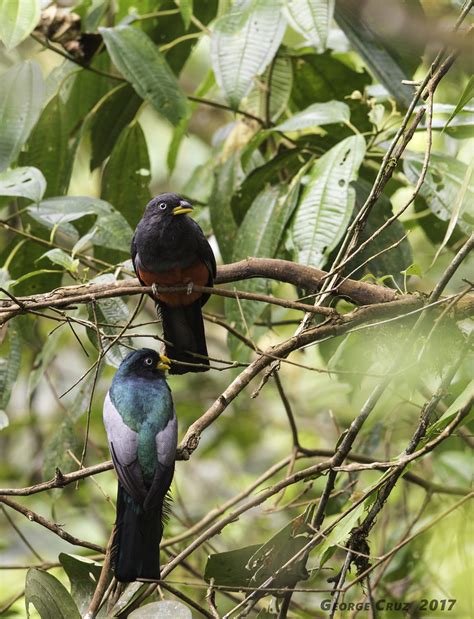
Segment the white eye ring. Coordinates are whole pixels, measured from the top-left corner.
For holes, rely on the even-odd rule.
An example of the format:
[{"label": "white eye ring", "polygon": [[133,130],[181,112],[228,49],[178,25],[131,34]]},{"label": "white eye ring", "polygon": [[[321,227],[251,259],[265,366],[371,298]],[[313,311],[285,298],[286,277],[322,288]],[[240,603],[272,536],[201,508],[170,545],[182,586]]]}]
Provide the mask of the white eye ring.
[{"label": "white eye ring", "polygon": [[161,202],[159,205],[159,208],[163,210],[166,209],[167,205],[165,202]]},{"label": "white eye ring", "polygon": [[150,357],[148,357],[144,359],[144,364],[147,366],[149,366],[153,365],[153,359]]}]

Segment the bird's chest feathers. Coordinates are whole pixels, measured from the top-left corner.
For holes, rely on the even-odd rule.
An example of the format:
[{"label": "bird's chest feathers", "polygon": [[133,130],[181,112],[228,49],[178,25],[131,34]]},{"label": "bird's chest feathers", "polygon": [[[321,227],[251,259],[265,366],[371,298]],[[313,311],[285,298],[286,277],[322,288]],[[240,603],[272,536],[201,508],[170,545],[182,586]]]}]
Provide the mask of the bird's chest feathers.
[{"label": "bird's chest feathers", "polygon": [[197,245],[194,236],[189,229],[188,223],[180,215],[172,219],[166,226],[158,221],[151,220],[146,227],[137,230],[137,248],[143,268],[154,272],[167,271],[176,268],[185,268],[195,261],[196,257]]}]

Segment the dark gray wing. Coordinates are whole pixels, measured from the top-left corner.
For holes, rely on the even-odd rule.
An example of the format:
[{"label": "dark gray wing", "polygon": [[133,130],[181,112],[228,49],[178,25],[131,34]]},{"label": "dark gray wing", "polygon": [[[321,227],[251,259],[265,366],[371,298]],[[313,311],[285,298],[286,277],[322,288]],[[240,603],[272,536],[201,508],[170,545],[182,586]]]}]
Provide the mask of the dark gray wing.
[{"label": "dark gray wing", "polygon": [[108,393],[107,394],[104,401],[103,414],[103,418],[108,440],[111,455],[118,478],[120,482],[127,492],[137,503],[142,504],[148,493],[147,489],[144,482],[141,470],[138,460],[138,434],[127,426],[113,404]]},{"label": "dark gray wing", "polygon": [[210,273],[210,278],[207,285],[212,285],[214,277],[216,276],[216,260],[213,251],[202,230],[195,220],[191,219],[198,245],[197,250],[198,255],[206,265]]},{"label": "dark gray wing", "polygon": [[155,476],[143,505],[145,509],[158,505],[162,505],[169,488],[173,477],[176,454],[177,442],[177,418],[173,408],[173,415],[163,430],[156,435],[155,440],[158,464],[156,470]]}]

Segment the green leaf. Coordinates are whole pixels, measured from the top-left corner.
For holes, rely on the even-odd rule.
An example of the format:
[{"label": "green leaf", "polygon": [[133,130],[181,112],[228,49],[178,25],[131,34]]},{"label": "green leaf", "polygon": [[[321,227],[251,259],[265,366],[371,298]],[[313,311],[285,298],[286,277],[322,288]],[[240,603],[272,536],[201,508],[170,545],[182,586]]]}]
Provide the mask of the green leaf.
[{"label": "green leaf", "polygon": [[188,29],[190,25],[193,12],[193,0],[180,0],[179,7],[185,28]]},{"label": "green leaf", "polygon": [[95,229],[95,233],[92,237],[92,241],[95,245],[128,253],[133,233],[125,218],[108,203],[96,198],[77,196],[66,196],[42,201],[38,206],[28,207],[28,212],[32,218],[49,228],[57,227],[75,242],[78,240],[78,233],[70,223],[87,215],[95,215],[97,218],[91,230]]},{"label": "green leaf", "polygon": [[255,77],[262,74],[276,53],[283,37],[286,25],[281,9],[281,2],[277,0],[251,0],[231,7],[230,11],[218,19],[215,23],[211,38],[211,59],[217,82],[229,103],[233,108],[237,108],[240,102],[251,90]]},{"label": "green leaf", "polygon": [[79,439],[79,435],[70,416],[66,415],[55,426],[54,433],[50,434],[44,445],[43,474],[45,479],[53,478],[58,467],[63,473],[67,473],[76,469],[77,465],[67,452],[77,453],[81,448],[81,444]]},{"label": "green leaf", "polygon": [[162,601],[146,604],[128,614],[129,619],[192,619],[192,614],[190,609],[181,602],[174,600],[162,600]]},{"label": "green leaf", "polygon": [[[109,325],[124,325],[129,318],[129,311],[127,306],[123,299],[116,297],[97,301],[96,306],[96,311],[97,321]],[[117,341],[106,354],[105,359],[108,364],[113,367],[118,367],[125,357],[129,354],[130,350],[133,346],[133,341],[129,338],[121,338],[120,345]],[[91,280],[92,283],[114,283],[117,281],[112,274],[104,274]],[[90,340],[97,349],[99,349],[99,344],[97,340],[97,333],[95,329],[87,328],[87,334]],[[118,329],[111,326],[104,326],[100,328],[105,334],[112,335],[117,335]],[[94,321],[94,316],[90,304],[88,307],[89,320]],[[110,342],[105,341],[104,346]]]},{"label": "green leaf", "polygon": [[[281,199],[286,197],[286,190],[284,186],[274,187],[270,186],[262,191],[254,200],[239,228],[235,239],[232,256],[233,262],[250,257],[272,257],[279,241],[275,232],[278,220],[278,206],[282,207]],[[265,308],[264,304],[255,301],[241,300],[238,304],[235,299],[224,299],[226,319],[240,332],[246,335]],[[248,292],[267,293],[268,285],[264,279],[257,278],[240,282],[238,289]],[[241,357],[238,350],[245,346],[232,336],[228,341],[233,356]]]},{"label": "green leaf", "polygon": [[90,166],[92,171],[99,166],[111,153],[121,132],[135,117],[143,101],[137,95],[129,84],[121,84],[105,95],[96,106],[90,122],[92,150],[91,162]]},{"label": "green leaf", "polygon": [[11,392],[19,374],[21,362],[21,339],[15,326],[10,323],[7,330],[7,341],[2,344],[0,348],[2,352],[2,356],[0,356],[0,410],[6,409],[11,396]]},{"label": "green leaf", "polygon": [[[340,59],[333,56],[327,51],[323,54],[306,54],[293,58],[294,68],[294,82],[291,97],[292,106],[298,110],[304,110],[309,104],[326,102],[331,100],[344,101],[350,109],[351,122],[362,131],[370,131],[372,127],[368,119],[369,107],[363,98],[357,99],[351,98],[351,94],[355,91],[363,93],[372,80],[370,75],[365,71],[357,72]],[[350,134],[350,130],[346,126],[338,127],[332,126],[331,135],[334,139],[338,140]]]},{"label": "green leaf", "polygon": [[[474,381],[471,381],[462,392],[435,423],[431,425],[423,443],[427,442],[435,436],[444,430],[445,427],[451,423],[459,411],[471,401],[471,402],[474,407]],[[472,420],[474,413],[474,408],[462,421],[463,425]]]},{"label": "green leaf", "polygon": [[214,188],[212,192],[212,198],[209,207],[212,227],[218,243],[220,252],[225,262],[231,262],[232,256],[234,239],[237,233],[237,227],[231,207],[231,197],[237,185],[242,178],[243,174],[240,164],[238,153],[234,153],[221,165],[216,169]]},{"label": "green leaf", "polygon": [[5,169],[18,155],[21,148],[27,139],[40,114],[45,96],[45,87],[39,66],[36,62],[29,60],[15,65],[0,76],[0,117],[2,121],[0,125],[0,171]]},{"label": "green leaf", "polygon": [[251,577],[251,573],[247,565],[249,560],[262,545],[257,544],[230,551],[213,554],[210,555],[206,564],[204,578],[208,582],[213,578],[216,585],[227,587],[232,587],[247,586]]},{"label": "green leaf", "polygon": [[8,196],[23,197],[38,203],[42,198],[46,189],[46,181],[41,171],[34,167],[18,167],[18,168],[0,173],[0,196]]},{"label": "green leaf", "polygon": [[[111,83],[110,79],[86,69],[82,69],[74,75],[72,87],[69,87],[69,79],[66,83],[66,88],[69,89],[66,103],[67,113],[67,134],[73,134],[82,126],[81,123],[95,105],[104,97],[111,87]],[[91,66],[99,70],[106,71],[110,71],[110,60],[106,54],[99,54],[93,61]],[[62,88],[59,92],[60,96],[64,96]],[[117,83],[113,81],[112,83],[114,87]]]},{"label": "green leaf", "polygon": [[[474,188],[472,180],[472,166],[468,166],[462,162],[450,156],[432,153],[430,159],[426,176],[419,193],[426,201],[430,209],[436,217],[444,221],[451,219],[454,208],[458,209],[457,224],[465,234],[470,234],[473,228],[474,220],[471,207],[474,202]],[[408,152],[404,158],[403,167],[404,172],[410,182],[415,186],[421,173],[424,156],[418,153]]]},{"label": "green leaf", "polygon": [[304,190],[294,218],[292,229],[293,238],[297,252],[297,260],[302,264],[319,267],[324,265],[331,250],[337,245],[349,222],[355,202],[355,190],[349,183],[357,177],[357,173],[365,153],[365,140],[360,134],[345,139],[327,152],[315,163],[309,173],[308,183]]},{"label": "green leaf", "polygon": [[[290,522],[264,544],[245,547],[234,551],[210,555],[206,565],[204,579],[210,581],[213,577],[216,585],[236,587],[245,586],[252,586],[257,587],[270,577],[283,565],[306,545],[309,540],[310,529],[309,525],[314,509],[313,505],[304,512]],[[305,569],[306,556],[303,555],[274,580],[273,586],[278,587],[294,586],[298,580],[305,579],[308,575]]]},{"label": "green leaf", "polygon": [[[439,130],[444,131],[450,136],[457,139],[464,139],[474,137],[474,106],[470,106],[466,105],[454,115],[455,107],[454,105],[442,103],[435,103],[433,106],[433,116],[431,126],[433,130]],[[426,119],[425,117],[417,127],[416,131],[427,131]],[[452,119],[448,127],[447,122],[450,118]],[[417,107],[414,111],[417,112],[421,108]]]},{"label": "green leaf", "polygon": [[317,547],[320,559],[319,564],[319,568],[321,569],[336,547],[346,541],[351,531],[356,525],[359,518],[364,514],[365,508],[365,502],[362,502],[359,506],[354,509],[341,520],[332,530],[324,540],[321,545]]},{"label": "green leaf", "polygon": [[471,76],[457,104],[446,123],[445,130],[451,122],[464,108],[471,100],[474,96],[474,76]]},{"label": "green leaf", "polygon": [[78,608],[81,615],[84,615],[95,591],[102,567],[99,563],[85,558],[63,553],[60,553],[58,558],[71,583],[71,595]]},{"label": "green leaf", "polygon": [[0,0],[0,39],[8,50],[13,49],[31,33],[38,24],[40,17],[40,0]]},{"label": "green leaf", "polygon": [[291,27],[303,36],[309,44],[315,47],[318,52],[323,52],[326,47],[328,34],[330,29],[334,11],[335,0],[290,0],[285,3],[284,12]]},{"label": "green leaf", "polygon": [[140,97],[150,102],[158,112],[175,125],[186,115],[187,105],[187,100],[175,76],[168,65],[164,57],[145,33],[130,26],[120,26],[116,28],[99,28],[110,55],[115,65],[131,84]]},{"label": "green leaf", "polygon": [[62,584],[53,576],[47,572],[36,568],[31,568],[27,571],[25,586],[25,603],[27,616],[30,617],[29,608],[30,604],[33,604],[42,619],[81,619],[81,616],[71,596]]},{"label": "green leaf", "polygon": [[122,131],[112,151],[110,158],[105,167],[102,178],[101,198],[113,204],[116,209],[122,214],[134,229],[143,214],[145,206],[151,198],[150,192],[148,188],[150,181],[150,163],[146,141],[142,128],[138,122],[134,122]]},{"label": "green leaf", "polygon": [[413,94],[413,88],[407,85],[402,84],[402,80],[411,79],[411,74],[403,68],[400,58],[382,37],[378,35],[370,24],[365,14],[349,3],[337,3],[335,10],[335,20],[376,78],[391,94],[402,108],[407,108],[410,104]]},{"label": "green leaf", "polygon": [[62,249],[56,248],[45,252],[41,258],[47,258],[54,264],[61,266],[68,271],[72,273],[77,273],[79,265],[79,259],[74,259]]},{"label": "green leaf", "polygon": [[19,161],[23,165],[33,166],[40,168],[45,177],[47,185],[46,197],[57,196],[65,193],[69,184],[72,168],[75,149],[69,146],[68,122],[67,118],[68,109],[58,94],[48,103],[27,142],[25,151],[21,153]]},{"label": "green leaf", "polygon": [[301,130],[329,124],[349,122],[350,118],[350,109],[345,103],[337,101],[330,101],[326,103],[316,103],[309,106],[305,109],[275,127],[274,130],[284,132]]},{"label": "green leaf", "polygon": [[293,83],[293,68],[291,59],[287,57],[279,56],[274,61],[265,71],[257,83],[243,103],[243,108],[247,111],[261,118],[267,118],[268,92],[270,97],[269,106],[269,110],[270,120],[274,121],[280,116],[287,106],[291,92]]}]

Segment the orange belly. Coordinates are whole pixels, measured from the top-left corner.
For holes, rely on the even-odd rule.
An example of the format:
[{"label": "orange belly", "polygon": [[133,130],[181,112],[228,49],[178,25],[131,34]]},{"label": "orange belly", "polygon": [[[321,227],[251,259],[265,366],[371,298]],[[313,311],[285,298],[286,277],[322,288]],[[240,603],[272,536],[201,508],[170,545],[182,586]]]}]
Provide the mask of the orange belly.
[{"label": "orange belly", "polygon": [[[178,268],[165,272],[156,273],[139,270],[138,273],[141,280],[148,286],[155,284],[159,286],[182,286],[191,283],[201,286],[205,286],[209,279],[209,272],[205,264],[199,261],[183,269]],[[156,295],[158,300],[165,303],[170,306],[178,306],[189,305],[202,296],[202,292],[192,292],[189,294],[185,291],[176,293],[165,293],[161,292]]]}]

